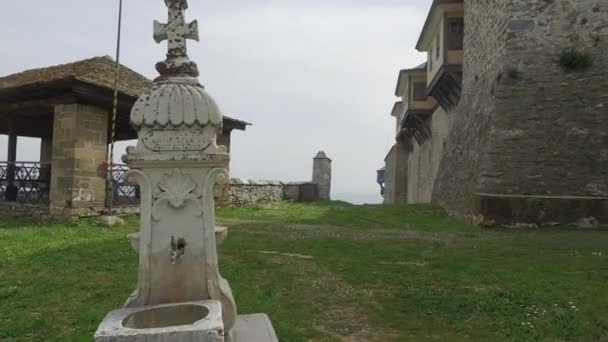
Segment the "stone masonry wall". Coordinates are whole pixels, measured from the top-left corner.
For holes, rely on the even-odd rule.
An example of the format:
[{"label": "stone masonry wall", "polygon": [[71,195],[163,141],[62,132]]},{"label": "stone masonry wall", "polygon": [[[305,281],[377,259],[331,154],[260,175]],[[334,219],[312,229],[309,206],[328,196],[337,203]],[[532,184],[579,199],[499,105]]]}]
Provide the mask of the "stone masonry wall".
[{"label": "stone masonry wall", "polygon": [[394,204],[395,202],[396,184],[397,180],[396,175],[396,170],[398,154],[398,150],[395,144],[391,149],[387,155],[385,159],[385,166],[384,179],[385,191],[383,196],[385,204]]},{"label": "stone masonry wall", "polygon": [[419,146],[416,141],[412,141],[413,148],[408,157],[408,168],[407,203],[430,203],[437,175],[440,165],[446,140],[451,124],[451,118],[440,106],[434,113],[428,124],[431,131],[431,138],[425,141]]},{"label": "stone masonry wall", "polygon": [[257,181],[236,179],[232,179],[229,190],[229,204],[239,207],[244,205],[253,204],[261,202],[271,202],[282,201],[284,198],[284,188],[283,183],[276,181]]},{"label": "stone masonry wall", "polygon": [[[497,72],[496,91],[496,113],[493,117],[493,127],[489,144],[487,162],[480,180],[480,188],[486,193],[564,196],[608,196],[608,2],[604,0],[519,0],[513,2],[507,27],[507,53],[502,70],[506,72],[501,76]],[[593,65],[586,71],[565,72],[557,62],[561,51],[571,47],[589,54],[592,58]]]},{"label": "stone masonry wall", "polygon": [[465,14],[465,28],[463,74],[463,91],[459,105],[448,113],[453,123],[446,144],[433,192],[433,200],[452,214],[460,217],[471,216],[474,212],[474,193],[478,191],[477,184],[485,148],[491,126],[491,117],[495,111],[494,86],[496,71],[502,69],[501,60],[506,53],[506,30],[508,19],[508,2],[501,0],[489,0],[485,1],[467,0],[464,2]]},{"label": "stone masonry wall", "polygon": [[[475,214],[476,193],[516,195],[587,196],[607,196],[608,155],[608,4],[604,0],[465,0],[465,31],[463,77],[463,92],[460,104],[448,114],[453,120],[434,190],[433,200],[454,214],[466,218]],[[593,65],[589,70],[567,73],[556,63],[561,50],[572,47],[592,55]]]},{"label": "stone masonry wall", "polygon": [[53,136],[51,194],[50,192],[51,210],[54,215],[63,215],[69,216],[75,213],[67,212],[77,208],[103,207],[105,203],[105,192],[106,182],[101,167],[103,161],[107,159],[108,125],[108,114],[106,110],[92,106],[77,104],[55,106]]}]

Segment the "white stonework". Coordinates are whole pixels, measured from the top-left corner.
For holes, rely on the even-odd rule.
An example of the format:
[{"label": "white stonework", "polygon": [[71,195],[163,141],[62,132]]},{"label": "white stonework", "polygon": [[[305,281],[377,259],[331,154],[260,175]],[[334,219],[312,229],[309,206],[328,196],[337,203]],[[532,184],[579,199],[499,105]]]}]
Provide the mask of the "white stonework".
[{"label": "white stonework", "polygon": [[97,330],[94,337],[95,342],[113,342],[118,341],[141,342],[161,341],[184,342],[198,341],[203,342],[225,342],[221,312],[221,304],[217,301],[202,301],[200,302],[184,303],[177,305],[168,304],[141,308],[130,308],[112,311],[106,317]]},{"label": "white stonework", "polygon": [[[131,121],[138,134],[138,141],[136,147],[129,147],[124,158],[131,170],[128,174],[129,181],[139,185],[141,194],[141,218],[139,235],[131,236],[132,241],[139,239],[139,280],[137,289],[125,304],[125,309],[109,315],[99,328],[113,327],[115,333],[107,341],[223,341],[234,342],[233,329],[237,321],[237,310],[229,283],[220,275],[217,252],[214,189],[215,184],[226,184],[229,179],[227,169],[229,155],[225,146],[217,146],[217,135],[223,121],[219,108],[197,79],[198,73],[196,64],[188,59],[185,39],[197,39],[196,23],[186,24],[184,14],[187,4],[187,0],[164,0],[170,12],[168,25],[155,23],[155,40],[169,40],[169,49],[166,60],[156,65],[161,76],[156,79],[150,93],[141,96],[132,110]],[[130,319],[118,319],[124,316],[142,312],[137,317],[145,323],[130,325]],[[204,315],[192,303],[201,302],[208,312]],[[142,339],[133,339],[133,329],[146,334]],[[219,237],[226,238],[224,229]],[[160,305],[162,310],[155,314]],[[268,323],[261,328],[268,329]],[[255,341],[247,338],[241,341]]]}]

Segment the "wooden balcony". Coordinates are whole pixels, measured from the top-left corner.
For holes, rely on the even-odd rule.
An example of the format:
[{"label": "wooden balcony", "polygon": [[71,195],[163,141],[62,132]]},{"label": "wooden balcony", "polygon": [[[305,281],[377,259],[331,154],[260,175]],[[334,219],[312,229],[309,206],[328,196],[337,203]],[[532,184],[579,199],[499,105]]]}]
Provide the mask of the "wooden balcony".
[{"label": "wooden balcony", "polygon": [[432,96],[444,110],[448,111],[454,108],[460,101],[462,90],[462,65],[443,65],[433,78],[428,87],[427,92],[428,96]]},{"label": "wooden balcony", "polygon": [[431,138],[431,131],[429,125],[429,119],[431,118],[433,110],[429,109],[423,109],[413,110],[413,109],[407,111],[401,124],[401,131],[396,140],[408,139],[413,138],[420,146],[426,141]]}]

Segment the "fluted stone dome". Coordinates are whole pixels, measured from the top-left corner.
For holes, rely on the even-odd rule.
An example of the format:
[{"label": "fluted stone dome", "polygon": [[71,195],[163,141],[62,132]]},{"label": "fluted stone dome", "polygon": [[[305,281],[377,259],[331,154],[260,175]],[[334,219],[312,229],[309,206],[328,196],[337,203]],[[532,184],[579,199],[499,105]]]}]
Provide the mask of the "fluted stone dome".
[{"label": "fluted stone dome", "polygon": [[131,113],[131,123],[137,129],[145,126],[150,127],[185,126],[190,127],[195,125],[203,127],[209,125],[219,127],[222,123],[222,115],[215,101],[204,89],[200,84],[184,83],[157,83],[149,94],[145,94],[140,97],[134,106]]}]

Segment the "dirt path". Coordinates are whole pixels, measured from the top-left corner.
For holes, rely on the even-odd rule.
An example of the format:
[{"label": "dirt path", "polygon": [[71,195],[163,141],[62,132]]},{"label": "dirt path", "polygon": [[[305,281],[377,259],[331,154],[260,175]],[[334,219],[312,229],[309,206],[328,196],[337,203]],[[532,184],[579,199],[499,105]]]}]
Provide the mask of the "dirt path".
[{"label": "dirt path", "polygon": [[310,304],[322,307],[322,312],[313,324],[313,329],[317,332],[330,338],[346,342],[384,342],[392,340],[396,333],[389,331],[381,331],[373,328],[365,311],[366,307],[372,306],[375,301],[374,294],[368,291],[363,291],[355,289],[337,275],[318,263],[311,257],[281,253],[270,251],[251,251],[263,254],[269,261],[289,270],[298,270],[297,285],[299,296],[305,296],[311,299],[319,298],[319,294],[323,294],[324,302]]}]

